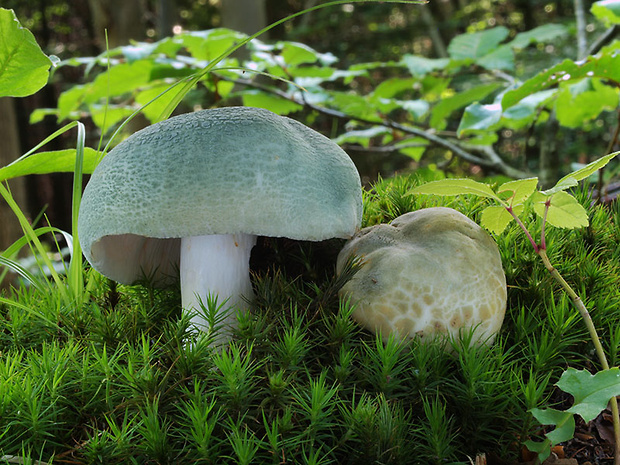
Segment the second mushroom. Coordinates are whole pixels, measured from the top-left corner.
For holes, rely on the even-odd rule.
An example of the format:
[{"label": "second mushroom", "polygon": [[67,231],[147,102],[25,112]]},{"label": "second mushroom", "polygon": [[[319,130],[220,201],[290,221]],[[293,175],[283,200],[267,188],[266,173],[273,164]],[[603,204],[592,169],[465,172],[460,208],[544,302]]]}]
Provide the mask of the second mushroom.
[{"label": "second mushroom", "polygon": [[500,329],[504,317],[507,295],[505,277],[497,244],[481,227],[461,213],[449,208],[438,207],[424,209],[402,215],[388,224],[381,224],[363,229],[345,245],[338,257],[337,269],[341,272],[347,262],[354,258],[360,259],[361,268],[341,289],[342,296],[350,299],[355,306],[353,317],[369,330],[381,333],[385,339],[392,333],[400,338],[420,337],[424,339],[450,334],[456,336],[462,329],[474,329],[474,340],[489,344]]}]

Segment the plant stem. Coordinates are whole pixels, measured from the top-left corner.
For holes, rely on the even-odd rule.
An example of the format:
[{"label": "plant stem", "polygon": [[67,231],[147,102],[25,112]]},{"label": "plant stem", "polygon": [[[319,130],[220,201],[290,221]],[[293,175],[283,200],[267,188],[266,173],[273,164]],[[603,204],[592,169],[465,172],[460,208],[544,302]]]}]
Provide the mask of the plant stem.
[{"label": "plant stem", "polygon": [[[565,280],[553,265],[552,265],[544,248],[539,248],[538,253],[542,260],[546,268],[552,276],[561,286],[571,299],[574,305],[578,310],[584,321],[594,345],[599,360],[604,370],[609,370],[609,365],[597,332],[593,322],[589,313],[581,299]],[[613,397],[610,401],[610,408],[612,413],[615,441],[614,464],[620,465],[620,418],[617,398]]]}]

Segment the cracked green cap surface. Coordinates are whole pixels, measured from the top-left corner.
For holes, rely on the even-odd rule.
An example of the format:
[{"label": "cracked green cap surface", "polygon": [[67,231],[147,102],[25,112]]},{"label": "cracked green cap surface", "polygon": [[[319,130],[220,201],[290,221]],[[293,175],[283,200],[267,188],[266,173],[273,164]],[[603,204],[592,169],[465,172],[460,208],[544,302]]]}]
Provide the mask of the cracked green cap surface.
[{"label": "cracked green cap surface", "polygon": [[507,293],[505,277],[497,244],[485,230],[461,213],[449,208],[438,207],[424,209],[402,215],[389,224],[382,224],[362,229],[339,253],[337,267],[340,274],[348,258],[357,257],[361,260],[361,269],[342,287],[341,294],[349,297],[356,306],[352,317],[369,330],[380,332],[385,339],[392,333],[400,337],[433,337],[439,334],[457,335],[462,328],[475,328],[473,340],[490,343],[501,327],[506,307]]},{"label": "cracked green cap surface", "polygon": [[176,275],[178,267],[178,253],[180,238],[191,236],[240,233],[316,241],[334,237],[351,237],[359,227],[362,213],[361,186],[359,175],[349,156],[336,144],[326,137],[298,122],[262,109],[243,107],[227,107],[180,115],[137,132],[114,148],[96,168],[84,192],[78,222],[79,237],[87,259],[98,271],[119,282],[130,283],[145,275],[157,278]]}]

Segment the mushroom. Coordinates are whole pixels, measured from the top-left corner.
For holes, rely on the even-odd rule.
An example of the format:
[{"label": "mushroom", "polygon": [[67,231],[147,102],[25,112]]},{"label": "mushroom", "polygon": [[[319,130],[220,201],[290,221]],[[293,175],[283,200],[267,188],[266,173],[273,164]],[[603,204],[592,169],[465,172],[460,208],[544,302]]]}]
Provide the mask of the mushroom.
[{"label": "mushroom", "polygon": [[507,295],[506,282],[497,245],[485,230],[464,215],[450,208],[439,207],[423,209],[402,215],[388,224],[381,224],[363,229],[345,244],[338,257],[337,270],[339,275],[348,261],[355,258],[360,259],[361,267],[343,287],[340,295],[351,299],[355,306],[353,316],[365,328],[380,333],[385,338],[392,333],[399,337],[428,339],[440,335],[457,335],[462,328],[474,328],[473,341],[490,344],[501,327],[505,312]]},{"label": "mushroom", "polygon": [[[167,284],[179,274],[183,309],[200,310],[200,300],[206,303],[206,295],[217,295],[220,303],[227,299],[227,308],[245,310],[253,295],[249,271],[250,254],[257,235],[316,241],[337,237],[349,238],[360,228],[362,208],[360,178],[352,161],[339,146],[326,137],[296,121],[262,109],[243,107],[227,107],[180,115],[137,132],[116,146],[97,166],[84,192],[79,214],[78,230],[85,257],[94,268],[111,279],[124,284],[132,284],[146,276],[157,284]],[[191,322],[200,329],[207,330],[207,320],[196,315]],[[234,324],[237,318],[232,313],[224,323]]]}]

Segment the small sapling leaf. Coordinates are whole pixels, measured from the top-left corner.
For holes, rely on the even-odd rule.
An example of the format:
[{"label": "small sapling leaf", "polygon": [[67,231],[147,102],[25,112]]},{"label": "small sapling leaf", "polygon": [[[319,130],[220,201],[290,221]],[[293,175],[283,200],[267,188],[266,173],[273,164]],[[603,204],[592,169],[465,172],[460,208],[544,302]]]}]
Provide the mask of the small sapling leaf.
[{"label": "small sapling leaf", "polygon": [[444,196],[450,196],[466,194],[472,194],[481,197],[492,198],[504,205],[505,204],[490,187],[486,184],[465,178],[459,178],[455,179],[448,179],[433,181],[417,187],[410,191],[410,194],[428,194]]},{"label": "small sapling leaf", "polygon": [[620,370],[617,366],[608,370],[599,371],[593,375],[585,370],[577,370],[573,368],[567,369],[556,384],[561,389],[574,397],[574,405],[566,411],[580,415],[587,422],[591,421],[597,417],[607,406],[612,397],[620,395]]},{"label": "small sapling leaf", "polygon": [[549,455],[550,447],[570,439],[574,436],[575,425],[574,414],[580,415],[586,423],[593,420],[608,406],[609,400],[620,394],[620,370],[617,366],[607,370],[600,371],[593,375],[586,370],[567,369],[556,384],[559,388],[573,396],[574,402],[572,407],[564,411],[560,411],[553,409],[532,409],[531,413],[541,424],[555,426],[554,430],[546,434],[547,440],[542,442],[526,441],[528,449],[539,454],[539,460],[543,460]]},{"label": "small sapling leaf", "polygon": [[[486,229],[497,235],[501,234],[506,228],[510,222],[514,220],[514,218],[504,206],[489,206],[482,211],[480,221],[482,226]],[[523,212],[523,205],[518,205],[513,207],[513,211],[517,216]]]},{"label": "small sapling leaf", "polygon": [[561,190],[552,196],[543,195],[543,193],[535,193],[533,197],[534,203],[534,210],[542,219],[545,215],[545,205],[547,200],[550,199],[550,205],[546,215],[546,221],[553,226],[568,229],[573,229],[588,226],[589,222],[587,213],[583,206],[571,195]]},{"label": "small sapling leaf", "polygon": [[620,152],[614,152],[598,159],[588,164],[584,167],[569,174],[560,179],[553,188],[541,192],[546,195],[551,195],[570,188],[576,186],[578,182],[588,177],[608,164],[610,160],[617,156]]},{"label": "small sapling leaf", "polygon": [[507,199],[509,204],[514,207],[515,206],[523,203],[535,192],[538,184],[538,178],[534,177],[520,180],[510,181],[503,184],[498,188],[498,193],[507,192],[512,192],[513,194]]}]

